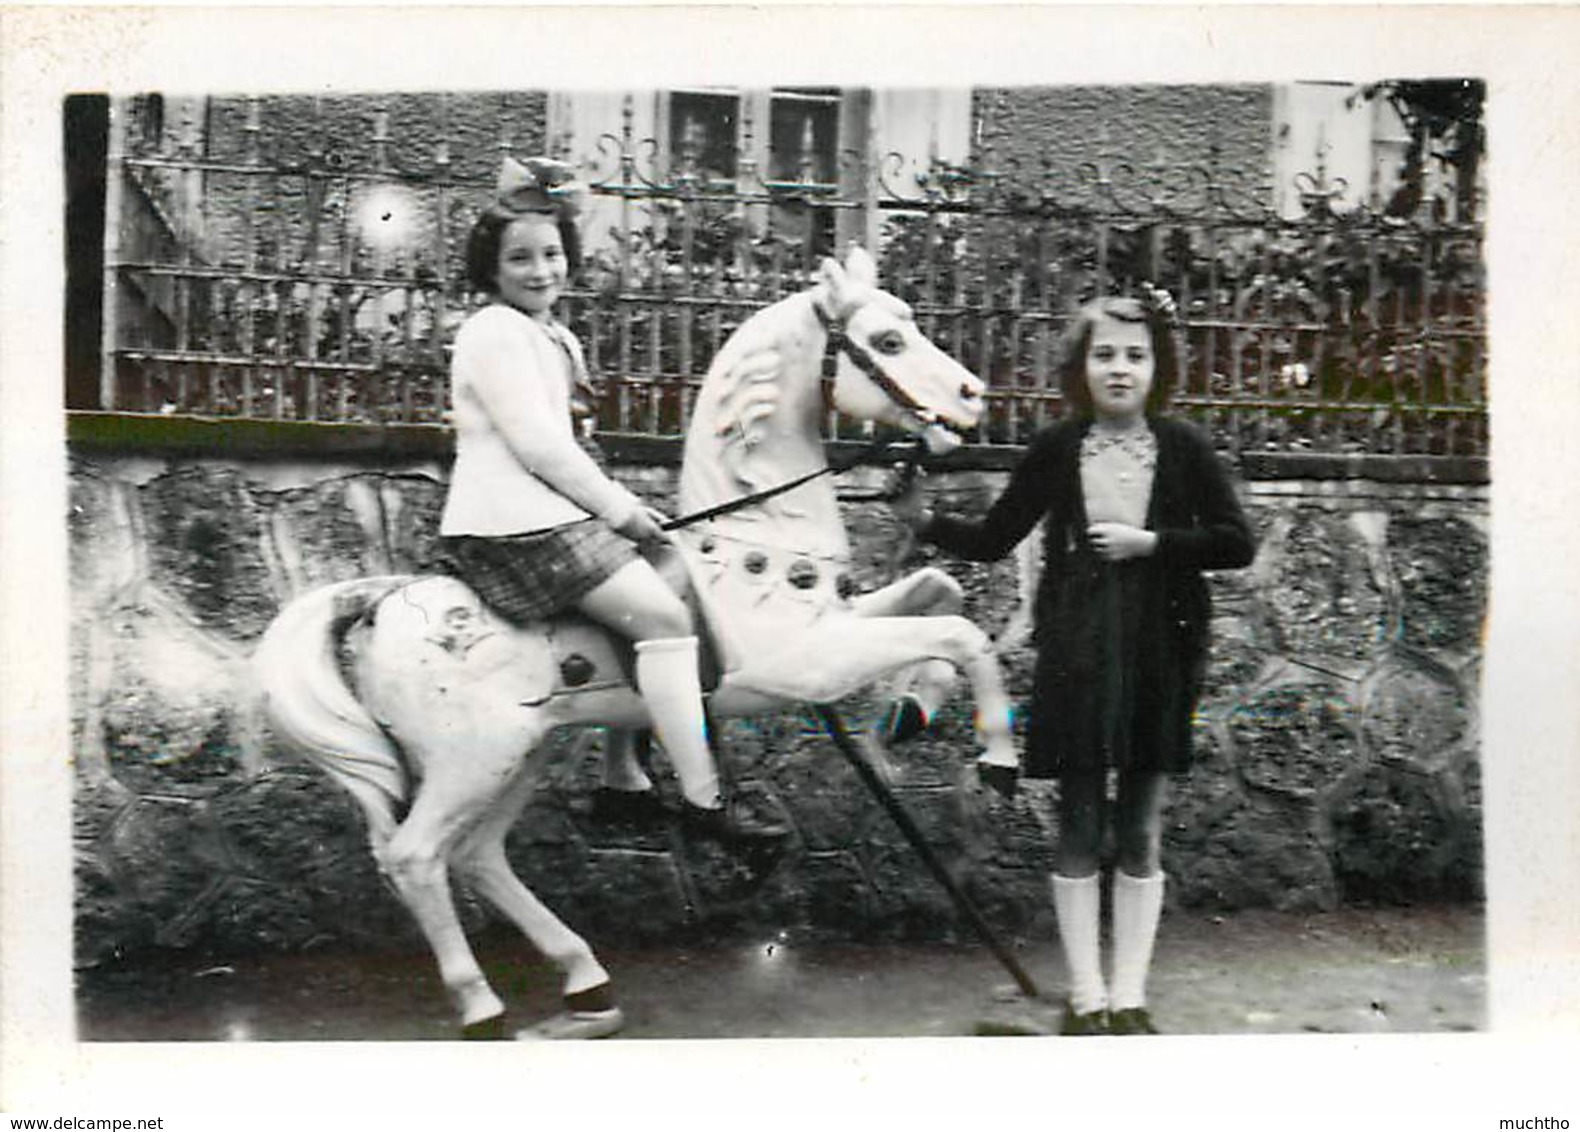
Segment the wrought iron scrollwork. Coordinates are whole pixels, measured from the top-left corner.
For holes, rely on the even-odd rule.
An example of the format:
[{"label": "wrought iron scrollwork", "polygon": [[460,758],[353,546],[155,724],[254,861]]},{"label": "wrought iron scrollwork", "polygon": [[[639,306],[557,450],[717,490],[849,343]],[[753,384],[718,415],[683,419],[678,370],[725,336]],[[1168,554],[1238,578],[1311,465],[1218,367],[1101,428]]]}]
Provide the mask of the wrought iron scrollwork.
[{"label": "wrought iron scrollwork", "polygon": [[[1059,408],[1057,341],[1071,309],[1086,297],[1159,285],[1177,298],[1187,347],[1177,398],[1240,448],[1369,443],[1390,451],[1485,451],[1485,328],[1480,223],[1363,203],[1323,162],[1276,185],[1265,164],[1230,160],[1214,141],[1195,155],[1161,145],[1141,154],[1112,139],[1037,150],[1026,143],[1024,107],[1000,92],[976,97],[964,152],[830,149],[825,117],[814,161],[811,118],[775,137],[757,109],[769,95],[741,96],[727,136],[645,136],[629,96],[607,131],[548,143],[579,166],[600,205],[566,314],[586,344],[593,371],[613,390],[604,428],[665,435],[683,427],[690,397],[720,343],[749,313],[807,283],[835,225],[870,241],[886,287],[910,302],[927,332],[988,382],[990,409],[978,441],[1016,445]],[[194,146],[190,110],[171,100],[142,107],[147,120],[115,158],[134,217],[106,270],[134,281],[149,311],[119,337],[114,361],[154,410],[330,419],[433,419],[443,412],[444,345],[467,309],[461,251],[490,157],[513,146],[447,130],[450,104],[470,96],[445,94],[435,106],[440,136],[422,151],[394,144],[403,105],[372,98],[315,110],[343,116],[332,130],[308,125],[282,142],[282,107],[258,95],[227,100],[219,147]],[[426,209],[415,246],[373,257],[355,230],[361,197],[392,185]]]}]

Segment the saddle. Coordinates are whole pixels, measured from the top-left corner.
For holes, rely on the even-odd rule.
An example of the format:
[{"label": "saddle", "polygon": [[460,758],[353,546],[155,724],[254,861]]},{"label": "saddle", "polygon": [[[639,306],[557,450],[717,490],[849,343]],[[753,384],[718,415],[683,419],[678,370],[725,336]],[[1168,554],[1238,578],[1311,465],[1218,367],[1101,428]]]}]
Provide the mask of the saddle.
[{"label": "saddle", "polygon": [[[399,612],[419,619],[426,639],[444,652],[463,680],[496,679],[503,692],[522,704],[540,702],[550,697],[635,682],[636,651],[633,643],[580,613],[571,612],[529,625],[520,624],[486,603],[478,592],[452,573],[411,580],[396,580],[381,598],[400,592],[404,600]],[[692,575],[697,565],[683,552],[667,545],[644,550],[644,555],[687,606],[699,643],[699,681],[704,692],[715,691],[730,666],[730,655],[709,604],[701,595]],[[371,601],[345,612],[347,625],[359,616],[371,619],[380,601]]]}]

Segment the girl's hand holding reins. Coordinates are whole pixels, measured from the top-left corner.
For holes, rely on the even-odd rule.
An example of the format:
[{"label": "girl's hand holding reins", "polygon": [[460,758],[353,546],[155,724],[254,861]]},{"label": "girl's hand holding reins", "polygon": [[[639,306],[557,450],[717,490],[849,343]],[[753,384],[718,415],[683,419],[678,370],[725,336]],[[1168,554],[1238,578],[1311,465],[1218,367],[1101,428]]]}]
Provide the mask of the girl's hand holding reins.
[{"label": "girl's hand holding reins", "polygon": [[616,532],[635,542],[640,543],[664,539],[666,536],[661,524],[667,520],[666,516],[650,508],[642,507],[633,510],[622,522],[613,527]]},{"label": "girl's hand holding reins", "polygon": [[914,465],[904,465],[890,472],[885,485],[884,491],[893,514],[913,530],[919,530],[929,524],[933,517],[932,511],[925,506],[922,480],[924,472]]},{"label": "girl's hand holding reins", "polygon": [[1120,561],[1133,558],[1150,556],[1156,548],[1157,536],[1155,532],[1115,522],[1099,522],[1087,527],[1087,538],[1095,553],[1105,561]]}]

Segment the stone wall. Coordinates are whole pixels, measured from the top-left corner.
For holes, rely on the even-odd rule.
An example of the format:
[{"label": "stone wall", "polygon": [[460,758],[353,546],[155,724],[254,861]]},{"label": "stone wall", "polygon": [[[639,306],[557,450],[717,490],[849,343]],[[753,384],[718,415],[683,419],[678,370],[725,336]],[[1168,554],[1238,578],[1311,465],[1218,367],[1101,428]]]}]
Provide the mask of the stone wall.
[{"label": "stone wall", "polygon": [[1121,153],[1133,170],[1107,170],[1128,190],[1130,177],[1145,177],[1151,165],[1215,167],[1218,178],[1251,193],[1259,192],[1271,171],[1273,134],[1273,88],[1268,84],[1160,85],[1137,86],[1045,86],[977,90],[973,98],[991,106],[993,162],[1012,163],[1025,175],[1049,175],[1065,203],[1084,201],[1094,185],[1082,172],[1082,165],[1112,162]]},{"label": "stone wall", "polygon": [[[72,697],[79,963],[167,947],[227,954],[336,945],[414,947],[418,936],[370,863],[357,810],[325,778],[273,746],[248,709],[245,660],[281,600],[315,584],[368,573],[424,570],[432,561],[443,463],[128,457],[78,447],[71,470]],[[1485,490],[1346,481],[1252,482],[1245,491],[1263,546],[1252,570],[1217,577],[1214,665],[1199,721],[1199,768],[1177,790],[1165,841],[1171,903],[1182,907],[1316,909],[1351,903],[1480,899],[1482,888],[1477,700],[1488,549]],[[806,711],[724,724],[729,773],[793,822],[791,846],[772,869],[758,870],[660,828],[619,831],[590,822],[585,812],[598,769],[599,734],[558,735],[540,787],[510,839],[510,854],[527,882],[574,926],[604,947],[786,928],[865,938],[965,938],[969,928]],[[1010,934],[1052,935],[1045,890],[1054,824],[1051,784],[1028,783],[1012,803],[962,788],[961,772],[972,752],[969,702],[950,706],[934,732],[893,753],[897,792],[992,922]],[[882,505],[847,504],[864,589],[933,560],[963,581],[974,621],[1012,638],[1019,583],[1016,560],[973,568],[909,547]],[[979,507],[1002,481],[1002,473],[959,471],[931,478],[944,507]],[[629,464],[618,474],[657,505],[669,507],[673,469]],[[1015,694],[1025,695],[1030,668],[1026,644],[1006,641],[1003,658]],[[859,698],[841,706],[853,727],[871,722],[877,706]],[[482,907],[463,896],[469,926],[490,923]]]}]

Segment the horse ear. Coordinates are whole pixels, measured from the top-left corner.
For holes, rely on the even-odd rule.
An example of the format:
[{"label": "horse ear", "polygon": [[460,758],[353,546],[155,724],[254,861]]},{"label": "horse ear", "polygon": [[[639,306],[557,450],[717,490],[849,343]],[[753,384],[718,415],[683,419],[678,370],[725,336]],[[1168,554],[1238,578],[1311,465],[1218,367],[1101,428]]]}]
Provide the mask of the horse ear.
[{"label": "horse ear", "polygon": [[877,287],[877,265],[872,256],[861,245],[852,243],[846,254],[845,263],[845,271],[852,281],[870,287]]},{"label": "horse ear", "polygon": [[837,261],[830,256],[821,260],[820,269],[821,280],[827,290],[833,312],[841,316],[851,303],[850,295],[854,281]]}]

